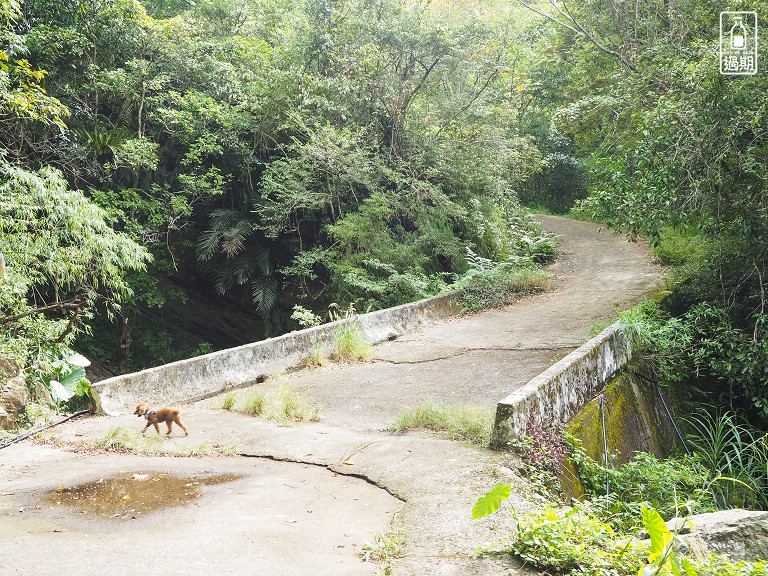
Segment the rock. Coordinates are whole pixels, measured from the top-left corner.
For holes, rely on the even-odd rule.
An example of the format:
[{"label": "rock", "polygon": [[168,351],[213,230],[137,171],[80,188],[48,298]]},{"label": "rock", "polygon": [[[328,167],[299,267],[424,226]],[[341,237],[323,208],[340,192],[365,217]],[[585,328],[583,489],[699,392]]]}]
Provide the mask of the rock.
[{"label": "rock", "polygon": [[36,402],[42,405],[47,407],[51,407],[55,406],[55,402],[51,394],[50,389],[41,382],[37,382],[35,386],[35,394]]},{"label": "rock", "polygon": [[6,429],[17,428],[19,421],[18,415],[30,400],[29,394],[21,366],[13,359],[0,355],[0,429]]},{"label": "rock", "polygon": [[[768,512],[734,509],[691,516],[685,519],[685,526],[680,530],[681,538],[696,557],[708,552],[728,555],[732,560],[754,561],[768,559]],[[681,519],[674,519],[667,524],[671,530],[680,527]]]}]

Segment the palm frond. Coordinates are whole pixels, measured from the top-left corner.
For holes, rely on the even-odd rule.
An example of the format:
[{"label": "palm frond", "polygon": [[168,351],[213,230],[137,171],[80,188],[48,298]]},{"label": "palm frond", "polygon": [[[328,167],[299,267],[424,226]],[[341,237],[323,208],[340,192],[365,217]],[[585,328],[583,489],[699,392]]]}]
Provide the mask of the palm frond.
[{"label": "palm frond", "polygon": [[235,225],[220,233],[220,245],[223,252],[227,257],[232,258],[244,250],[247,237],[253,232],[253,224],[245,220],[242,220]]},{"label": "palm frond", "polygon": [[261,277],[252,281],[252,295],[253,301],[257,306],[257,310],[263,314],[271,310],[274,306],[276,301],[278,285],[276,279],[269,277]]},{"label": "palm frond", "polygon": [[260,269],[263,276],[271,276],[272,272],[272,269],[269,249],[265,248],[260,250],[254,255],[254,259],[258,265]]},{"label": "palm frond", "polygon": [[231,264],[232,272],[234,278],[238,284],[242,285],[248,282],[253,277],[257,270],[257,263],[253,258],[246,256],[242,256],[232,260]]},{"label": "palm frond", "polygon": [[240,211],[231,209],[216,209],[211,214],[211,229],[219,232],[223,232],[230,228],[234,227],[241,221],[247,218],[246,214]]},{"label": "palm frond", "polygon": [[202,233],[201,233],[196,246],[196,256],[199,262],[206,262],[211,260],[216,254],[219,244],[219,232],[212,230],[208,230]]}]

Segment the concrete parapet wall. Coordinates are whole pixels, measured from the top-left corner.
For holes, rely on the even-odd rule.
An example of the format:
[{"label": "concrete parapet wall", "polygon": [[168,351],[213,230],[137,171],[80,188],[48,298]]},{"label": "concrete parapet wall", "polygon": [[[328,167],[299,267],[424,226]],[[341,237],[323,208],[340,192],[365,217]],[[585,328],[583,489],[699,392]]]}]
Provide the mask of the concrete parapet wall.
[{"label": "concrete parapet wall", "polygon": [[[289,333],[281,336],[228,349],[93,383],[92,390],[99,412],[114,415],[132,411],[137,402],[144,401],[153,404],[178,404],[206,398],[227,390],[245,386],[258,382],[273,374],[299,366],[320,347],[326,350],[330,348],[335,332],[340,325],[351,320],[341,320],[327,324]],[[406,332],[426,326],[461,312],[460,291],[446,294],[395,307],[360,315],[356,317],[371,345],[394,338]]]},{"label": "concrete parapet wall", "polygon": [[498,403],[492,441],[492,446],[501,447],[511,440],[525,435],[527,423],[531,415],[538,415],[543,423],[555,418],[561,422],[568,422],[604,389],[605,385],[616,372],[627,363],[631,355],[628,339],[618,329],[618,324],[613,324],[559,361]]}]

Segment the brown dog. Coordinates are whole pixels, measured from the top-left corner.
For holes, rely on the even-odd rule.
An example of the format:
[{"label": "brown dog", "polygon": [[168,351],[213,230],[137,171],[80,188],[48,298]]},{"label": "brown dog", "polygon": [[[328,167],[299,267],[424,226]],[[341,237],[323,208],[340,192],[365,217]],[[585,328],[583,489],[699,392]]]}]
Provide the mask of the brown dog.
[{"label": "brown dog", "polygon": [[165,407],[156,409],[152,409],[147,403],[138,403],[134,414],[140,417],[144,416],[147,421],[146,425],[141,432],[143,434],[150,425],[154,425],[158,434],[160,433],[158,423],[167,423],[167,431],[166,435],[170,436],[172,429],[172,425],[174,422],[185,431],[185,436],[188,436],[188,430],[182,422],[180,418],[180,410],[176,408]]}]

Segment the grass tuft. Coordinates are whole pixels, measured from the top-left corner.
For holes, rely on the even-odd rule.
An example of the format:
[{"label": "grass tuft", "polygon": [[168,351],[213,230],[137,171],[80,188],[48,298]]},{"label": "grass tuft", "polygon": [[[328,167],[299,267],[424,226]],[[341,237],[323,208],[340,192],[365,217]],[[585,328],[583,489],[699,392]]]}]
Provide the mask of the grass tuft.
[{"label": "grass tuft", "polygon": [[285,385],[278,388],[270,389],[260,389],[254,392],[238,396],[232,393],[227,394],[220,402],[210,405],[214,409],[225,409],[249,415],[260,416],[279,423],[314,421],[319,421],[319,408],[304,398],[297,392]]},{"label": "grass tuft", "polygon": [[339,326],[334,332],[331,357],[334,361],[351,362],[356,362],[365,360],[371,355],[372,347],[359,323],[355,320],[351,320]]},{"label": "grass tuft", "polygon": [[353,304],[350,304],[346,310],[342,311],[336,303],[329,305],[329,315],[332,321],[346,320],[338,325],[334,330],[331,351],[331,358],[336,361],[349,362],[356,362],[365,360],[371,355],[372,347],[360,323]]},{"label": "grass tuft", "polygon": [[156,434],[146,435],[127,430],[120,426],[114,426],[109,429],[105,435],[82,441],[83,446],[87,448],[122,453],[129,452],[133,452],[141,454],[159,454],[164,452],[162,445],[163,443],[163,438]]},{"label": "grass tuft", "polygon": [[367,543],[362,547],[363,562],[375,562],[381,564],[376,576],[388,576],[392,574],[392,560],[403,557],[405,549],[406,543],[405,537],[395,529],[385,532],[381,532],[375,535],[373,543]]},{"label": "grass tuft", "polygon": [[84,448],[91,450],[101,450],[111,452],[195,457],[206,456],[233,456],[239,453],[238,447],[236,443],[224,444],[217,444],[207,440],[197,446],[165,444],[165,437],[153,433],[145,435],[140,433],[127,430],[120,426],[112,426],[105,435],[82,441],[80,445]]},{"label": "grass tuft", "polygon": [[452,406],[440,404],[425,400],[414,408],[408,408],[402,411],[390,429],[395,432],[400,432],[416,429],[429,429],[448,439],[464,441],[480,446],[487,446],[490,440],[492,425],[492,411],[484,407],[472,406]]},{"label": "grass tuft", "polygon": [[313,368],[322,367],[328,365],[329,361],[326,355],[322,342],[319,341],[314,343],[313,352],[305,359],[304,364],[306,368]]},{"label": "grass tuft", "polygon": [[232,410],[234,406],[236,399],[236,395],[233,392],[227,393],[223,399],[221,408],[228,411]]}]

